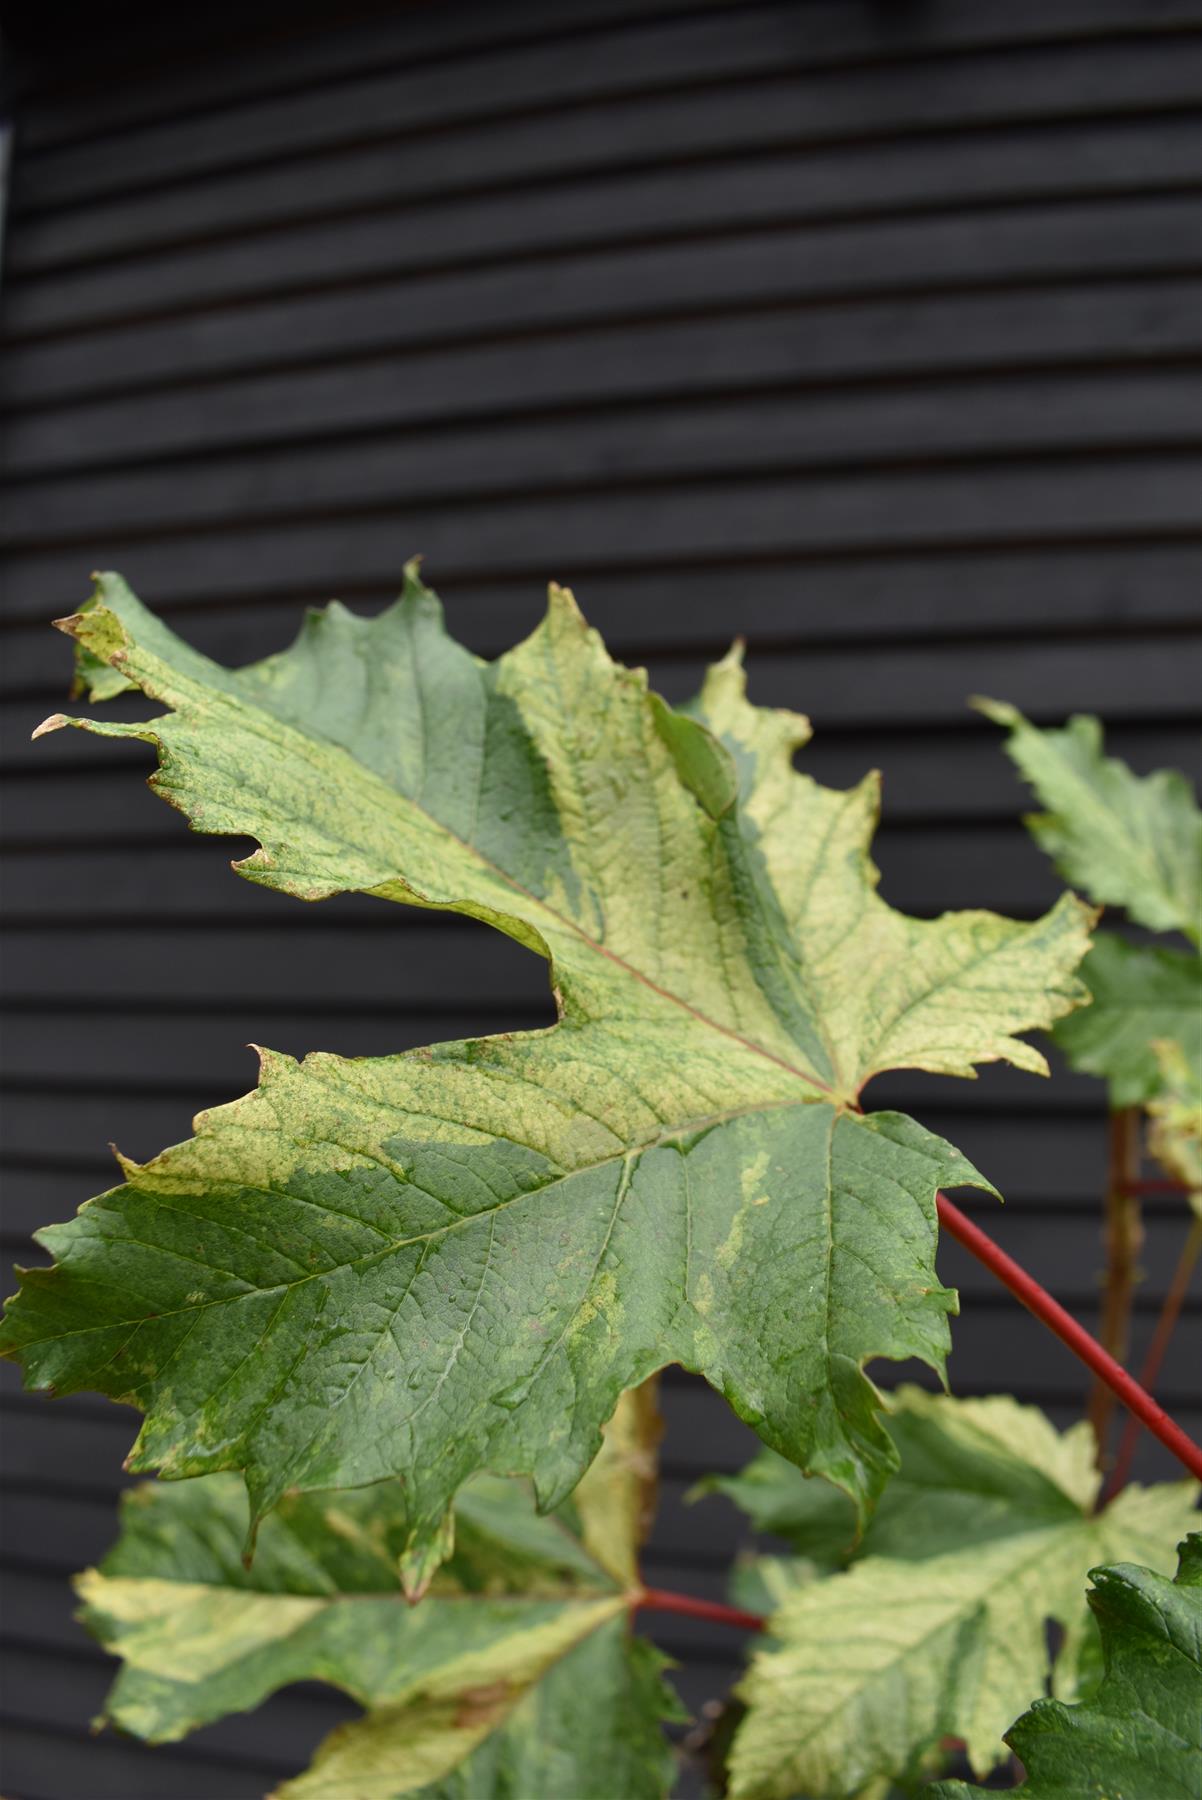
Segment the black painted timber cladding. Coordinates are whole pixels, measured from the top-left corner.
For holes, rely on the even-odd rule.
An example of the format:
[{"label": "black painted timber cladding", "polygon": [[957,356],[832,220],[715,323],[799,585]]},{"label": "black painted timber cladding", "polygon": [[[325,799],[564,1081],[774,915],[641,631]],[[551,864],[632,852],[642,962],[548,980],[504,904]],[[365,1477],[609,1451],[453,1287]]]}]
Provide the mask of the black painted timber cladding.
[{"label": "black painted timber cladding", "polygon": [[[515,0],[514,4],[222,8],[61,45],[50,27],[21,37],[5,274],[3,698],[5,798],[4,1257],[29,1259],[29,1234],[110,1181],[109,1139],[139,1158],[188,1133],[191,1116],[253,1081],[247,1042],[364,1054],[551,1017],[541,966],[484,929],[346,898],[310,910],[229,876],[229,847],[197,837],[144,789],[145,747],[28,734],[64,698],[70,655],[46,623],[84,597],[91,567],[116,567],[191,640],[226,662],[247,661],[287,642],[305,604],[336,594],[368,612],[387,603],[404,558],[420,550],[457,634],[487,655],[534,624],[547,577],[569,581],[613,648],[679,699],[736,631],[747,636],[754,697],[807,709],[817,730],[806,766],[838,785],[879,764],[887,776],[879,855],[886,897],[918,914],[980,903],[1031,916],[1058,884],[1019,826],[1024,795],[968,694],[1004,695],[1049,722],[1078,707],[1104,714],[1114,749],[1140,767],[1198,763],[1199,525],[1202,6],[1195,0],[777,0]],[[299,1689],[165,1750],[87,1734],[109,1666],[72,1620],[67,1576],[105,1548],[134,1415],[94,1398],[25,1397],[3,1386],[5,1800],[250,1800],[295,1768],[346,1707],[327,1691]],[[974,1085],[898,1075],[879,1089],[951,1136],[1007,1193],[1007,1210],[968,1203],[1085,1321],[1094,1321],[1106,1125],[1100,1089],[1060,1071],[1050,1085],[996,1070]],[[697,1474],[745,1458],[752,1438],[699,1383],[668,1376],[664,1499],[648,1578],[716,1596],[741,1526],[724,1503],[681,1504]],[[1017,1389],[1067,1424],[1085,1392],[1078,1365],[950,1246],[940,1270],[964,1295],[950,1372],[961,1393]],[[655,1623],[694,1708],[729,1684],[738,1648],[729,1633]],[[1147,1336],[1182,1234],[1179,1206],[1151,1202],[1135,1351]],[[1198,1430],[1199,1299],[1194,1296],[1163,1376],[1164,1397]],[[1141,1473],[1171,1472],[1145,1444]]]}]

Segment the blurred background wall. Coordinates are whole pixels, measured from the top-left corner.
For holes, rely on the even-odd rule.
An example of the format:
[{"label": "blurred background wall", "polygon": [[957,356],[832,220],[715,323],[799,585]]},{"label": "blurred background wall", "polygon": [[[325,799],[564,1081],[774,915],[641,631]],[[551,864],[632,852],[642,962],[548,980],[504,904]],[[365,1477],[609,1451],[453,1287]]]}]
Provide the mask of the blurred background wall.
[{"label": "blurred background wall", "polygon": [[[805,766],[838,785],[879,764],[887,776],[879,855],[888,899],[921,915],[981,903],[1030,917],[1059,886],[1017,822],[1025,800],[991,729],[964,705],[973,690],[1013,699],[1044,722],[1081,707],[1104,714],[1114,750],[1140,767],[1196,764],[1199,681],[1200,26],[1198,0],[780,0],[563,0],[289,8],[245,3],[233,9],[9,9],[14,158],[5,278],[3,710],[5,777],[4,1255],[29,1259],[28,1233],[111,1182],[108,1139],[140,1158],[187,1134],[192,1113],[253,1083],[248,1043],[364,1054],[550,1018],[541,965],[479,927],[347,898],[309,909],[231,877],[232,845],[197,837],[145,790],[142,747],[28,734],[65,697],[70,654],[46,623],[85,597],[91,567],[117,567],[188,639],[225,662],[247,661],[289,641],[305,604],[336,594],[366,612],[387,603],[405,557],[421,551],[458,636],[490,655],[534,625],[549,575],[570,583],[616,653],[681,699],[737,630],[748,637],[753,697],[810,711],[817,732]],[[346,1711],[328,1691],[303,1691],[157,1753],[87,1730],[109,1670],[72,1618],[67,1576],[105,1548],[135,1416],[100,1400],[30,1398],[4,1386],[6,1800],[253,1800]],[[873,1098],[915,1106],[999,1182],[1007,1209],[972,1200],[1001,1240],[1093,1324],[1106,1138],[1101,1087],[1060,1073],[1049,1085],[1002,1072],[971,1085],[897,1076]],[[664,1497],[648,1579],[714,1594],[741,1527],[724,1503],[680,1504],[697,1474],[745,1458],[752,1441],[708,1390],[669,1375]],[[960,1394],[1017,1388],[1067,1423],[1084,1398],[1080,1367],[951,1246],[940,1270],[966,1297],[950,1369]],[[655,1621],[695,1708],[732,1678],[733,1637]],[[1180,1203],[1151,1201],[1137,1353],[1176,1253]],[[1196,1296],[1163,1376],[1163,1397],[1198,1431]],[[1143,1473],[1168,1472],[1145,1444]]]}]

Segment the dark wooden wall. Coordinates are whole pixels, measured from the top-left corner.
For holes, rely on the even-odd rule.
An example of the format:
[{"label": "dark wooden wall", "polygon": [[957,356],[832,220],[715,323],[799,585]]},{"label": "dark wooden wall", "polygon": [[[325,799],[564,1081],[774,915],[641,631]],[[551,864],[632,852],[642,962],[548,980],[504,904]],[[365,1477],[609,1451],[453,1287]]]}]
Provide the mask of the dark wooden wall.
[{"label": "dark wooden wall", "polygon": [[[149,28],[71,48],[47,30],[23,59],[5,280],[3,721],[6,783],[4,1253],[110,1181],[109,1138],[139,1158],[188,1133],[191,1115],[252,1083],[248,1041],[362,1054],[548,1017],[540,965],[482,929],[347,899],[309,909],[231,877],[226,844],[198,837],[142,786],[143,749],[28,732],[63,700],[70,657],[46,622],[83,598],[92,566],[117,567],[198,646],[236,663],[283,645],[306,603],[335,594],[368,611],[388,600],[405,557],[421,550],[459,636],[491,654],[533,625],[548,576],[569,581],[615,650],[680,698],[736,630],[748,636],[754,696],[809,710],[817,731],[807,766],[834,784],[885,768],[884,894],[918,914],[980,903],[1031,916],[1058,886],[1017,822],[1023,799],[992,731],[964,706],[973,690],[1011,698],[1045,721],[1082,707],[1106,716],[1114,749],[1140,766],[1195,763],[1199,689],[1200,187],[1198,0],[777,0],[521,0],[386,8],[352,23],[343,8],[200,10],[186,54]],[[159,1752],[87,1733],[107,1664],[71,1619],[66,1576],[105,1547],[134,1416],[98,1400],[28,1397],[4,1387],[6,1800],[248,1800],[298,1764],[343,1706],[309,1689]],[[960,1144],[1007,1193],[1000,1239],[1093,1322],[1106,1128],[1101,1090],[1064,1074],[1047,1084],[1001,1072],[972,1085],[899,1077],[881,1088]],[[745,1456],[751,1439],[697,1383],[668,1378],[665,1503],[649,1561],[651,1580],[716,1594],[739,1524],[724,1504],[680,1505],[695,1475]],[[1084,1395],[1080,1368],[951,1247],[940,1267],[965,1293],[951,1373],[962,1394],[1018,1388],[1067,1423]],[[655,1636],[682,1657],[685,1695],[696,1706],[731,1678],[733,1641],[667,1626]],[[1145,1337],[1183,1228],[1176,1201],[1152,1203],[1137,1337]],[[1164,1397],[1198,1428],[1196,1299],[1163,1376]]]}]

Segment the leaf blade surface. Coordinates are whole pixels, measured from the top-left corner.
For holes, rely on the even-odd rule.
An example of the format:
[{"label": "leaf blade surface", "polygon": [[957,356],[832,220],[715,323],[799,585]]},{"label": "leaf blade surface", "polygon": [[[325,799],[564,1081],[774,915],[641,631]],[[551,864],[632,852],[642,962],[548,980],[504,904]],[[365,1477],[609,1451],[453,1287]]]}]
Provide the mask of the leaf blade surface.
[{"label": "leaf blade surface", "polygon": [[1050,1022],[1082,997],[1073,973],[1088,940],[1089,910],[1068,896],[1032,926],[977,913],[907,921],[880,899],[867,849],[876,807],[870,787],[832,795],[790,767],[797,721],[749,707],[737,667],[720,665],[690,717],[649,694],[644,673],[615,666],[562,589],[532,638],[489,665],[446,637],[437,601],[411,571],[399,605],[370,622],[335,608],[311,617],[293,649],[243,671],[225,671],[179,641],[113,577],[102,577],[94,603],[68,621],[93,684],[104,667],[169,710],[139,725],[74,720],[91,731],[147,738],[160,752],[153,784],[201,830],[257,837],[241,874],[306,900],[353,888],[395,901],[461,911],[503,930],[549,960],[561,1018],[554,1027],[364,1061],[265,1055],[256,1092],[197,1119],[194,1139],[126,1172],[127,1183],[41,1236],[57,1266],[27,1273],[4,1340],[37,1385],[100,1388],[146,1414],[130,1466],[178,1476],[242,1469],[258,1520],[286,1493],[403,1477],[412,1526],[401,1561],[417,1591],[445,1552],[449,1502],[476,1470],[533,1475],[543,1504],[556,1504],[580,1479],[620,1394],[670,1361],[700,1371],[773,1446],[844,1488],[866,1515],[894,1465],[866,1360],[917,1356],[941,1368],[954,1299],[934,1273],[937,1187],[986,1183],[952,1148],[898,1114],[858,1114],[862,1084],[888,1065],[970,1074],[979,1060],[1045,1066],[1015,1031]]}]

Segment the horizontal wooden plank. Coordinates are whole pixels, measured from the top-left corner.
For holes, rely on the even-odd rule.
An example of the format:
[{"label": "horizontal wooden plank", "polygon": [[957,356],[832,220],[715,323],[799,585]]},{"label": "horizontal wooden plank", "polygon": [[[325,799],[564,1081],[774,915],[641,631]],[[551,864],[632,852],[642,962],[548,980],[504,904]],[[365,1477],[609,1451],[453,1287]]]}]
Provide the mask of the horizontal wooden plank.
[{"label": "horizontal wooden plank", "polygon": [[104,194],[146,185],[148,169],[176,180],[294,152],[297,148],[323,149],[370,134],[426,133],[462,119],[500,117],[555,105],[563,108],[597,93],[634,94],[664,85],[712,80],[721,73],[731,77],[779,66],[796,55],[797,35],[790,8],[778,4],[743,7],[737,30],[732,33],[729,18],[694,15],[678,20],[639,22],[597,34],[584,57],[571,36],[539,40],[423,68],[366,72],[349,95],[341,82],[227,110],[218,133],[207,118],[184,116],[32,157],[23,171],[17,203],[22,210],[94,200]]},{"label": "horizontal wooden plank", "polygon": [[[429,66],[365,73],[350,90],[338,83],[226,110],[216,133],[207,117],[180,117],[31,157],[22,171],[15,201],[20,210],[74,204],[171,180],[196,179],[216,171],[376,137],[413,137],[469,122],[544,111],[558,117],[600,96],[626,99],[655,89],[728,84],[791,69],[817,69],[807,116],[847,118],[846,85],[868,86],[863,115],[879,104],[891,70],[879,65],[886,35],[855,20],[856,46],[825,44],[793,5],[746,5],[717,15],[640,22],[593,35],[585,55],[570,36]],[[1171,38],[1162,43],[1154,21],[1151,43],[1134,31],[1128,10],[1119,44],[1131,64],[1133,88],[1147,64],[1146,90],[1161,102],[1176,86],[1183,58]],[[1002,83],[1023,51],[990,55],[963,85],[960,101],[991,76]],[[1077,49],[1073,87],[1088,90],[1092,63],[1116,48],[1103,40]],[[1025,72],[1012,84],[1017,94],[1032,80]],[[954,40],[937,45],[942,58],[953,48]]]},{"label": "horizontal wooden plank", "polygon": [[[109,30],[90,45],[85,69],[52,64],[22,101],[23,139],[31,156],[109,132],[207,110],[221,114],[234,102],[244,103],[400,66],[416,69],[429,59],[477,56],[495,44],[575,31],[583,38],[624,20],[699,12],[706,4],[729,10],[729,0],[655,0],[654,6],[630,0],[576,0],[568,17],[556,0],[529,0],[520,8],[499,10],[486,1],[453,8],[381,8],[383,18],[359,16],[371,7],[345,9],[338,33],[330,34],[320,8],[315,21],[296,6],[287,9],[290,27],[285,36],[252,14],[237,38],[237,56],[230,55],[230,23],[223,19],[215,41],[193,45],[186,56],[173,50],[151,61],[152,76],[116,87],[106,74],[105,51],[110,43],[126,66],[132,48]],[[1148,0],[1134,19],[1129,0],[1015,0],[1005,9],[991,12],[960,0],[933,0],[919,11],[887,16],[863,15],[841,4],[807,0],[801,49],[812,64],[829,64],[859,56],[912,58],[933,49],[1051,40],[1090,41],[1109,32],[1134,36],[1198,25],[1197,0]]]},{"label": "horizontal wooden plank", "polygon": [[[83,58],[40,60],[28,71],[21,98],[23,138],[30,156],[108,132],[206,110],[219,114],[235,102],[255,101],[402,63],[416,68],[428,60],[479,54],[491,47],[576,30],[585,38],[594,30],[648,15],[664,18],[728,4],[725,0],[643,0],[577,0],[568,21],[558,0],[525,0],[521,8],[498,9],[487,0],[459,0],[455,7],[381,5],[380,0],[354,0],[339,11],[339,30],[332,34],[322,5],[296,5],[261,4],[241,16],[158,14],[149,22],[142,16],[123,31],[111,20],[104,31],[87,36]],[[1166,24],[1189,23],[1189,15],[1160,2]],[[114,92],[110,58],[131,78]],[[181,55],[181,30],[190,41]]]},{"label": "horizontal wooden plank", "polygon": [[[679,237],[681,257],[700,236],[709,278],[720,293],[736,279],[723,271],[722,251],[727,239],[760,225],[793,230],[803,245],[830,240],[837,273],[842,239],[857,228],[839,217],[867,212],[879,231],[938,232],[939,217],[891,220],[888,203],[871,193],[815,204],[806,155],[796,154],[653,169],[602,180],[523,188],[511,196],[439,200],[396,220],[371,212],[273,231],[268,255],[260,234],[169,250],[157,258],[108,260],[63,278],[54,273],[16,282],[4,297],[5,332],[13,340],[147,323],[179,311],[183,316],[173,333],[160,325],[149,340],[149,359],[157,344],[212,345],[201,364],[219,367],[237,353],[215,308],[315,291],[298,313],[312,347],[329,317],[363,312],[377,339],[386,331],[415,337],[427,299],[426,330],[437,317],[437,290],[446,290],[451,311],[444,329],[483,328],[494,289],[499,329],[504,329],[526,284],[546,289],[541,316],[554,316],[556,288],[570,305],[572,268],[581,258],[597,260],[596,300],[614,307],[622,292],[607,281],[605,261],[633,248],[640,254],[645,308],[652,306],[663,259],[652,253],[656,245]],[[1095,261],[1098,269],[1132,267],[1141,247],[1118,236],[1066,246],[1056,267]],[[990,268],[987,224],[994,211],[1041,214],[1057,199],[1016,207],[974,207],[971,188],[956,236],[968,240],[975,217],[985,266]],[[1076,202],[1081,209],[1170,206],[1154,194]],[[376,299],[347,297],[350,285],[391,281],[393,289]],[[455,304],[456,282],[481,291],[479,310]],[[1184,260],[1193,231],[1178,244],[1161,244],[1161,259]],[[1021,267],[1020,246],[1002,239],[995,254]],[[854,281],[856,264],[848,246],[839,283]],[[248,318],[248,336],[272,343],[270,318],[260,333]],[[893,265],[894,279],[921,263]],[[540,276],[529,268],[544,260],[553,266]],[[303,334],[293,355],[305,353]],[[322,289],[336,290],[321,305]]]},{"label": "horizontal wooden plank", "polygon": [[[168,1004],[212,1001],[221,993],[253,993],[295,1004],[298,1009],[346,1004],[348,1011],[398,1001],[416,1006],[446,1004],[491,1007],[512,1002],[545,1005],[545,964],[498,931],[449,929],[440,915],[412,912],[400,953],[385,949],[375,934],[334,929],[323,934],[321,954],[315,957],[286,941],[251,933],[222,933],[220,946],[199,940],[190,953],[181,957],[178,937],[171,932],[91,933],[85,963],[59,933],[22,935],[19,954],[13,956],[1,1005],[12,1006],[18,995],[38,996],[48,1007],[112,995],[119,1004],[161,998]],[[303,971],[303,994],[296,986]]]},{"label": "horizontal wooden plank", "polygon": [[853,383],[942,380],[1111,360],[1128,367],[1198,355],[1198,284],[1190,278],[1151,282],[1073,282],[1028,290],[899,296],[837,304],[778,306],[709,318],[666,318],[656,323],[545,334],[533,340],[382,357],[284,374],[255,375],[198,388],[26,414],[6,431],[2,467],[24,478],[123,462],[235,451],[375,427],[395,433],[523,416],[726,393],[778,381],[824,389]]},{"label": "horizontal wooden plank", "polygon": [[[950,155],[945,131],[918,130],[900,97],[853,141],[814,139],[806,82],[791,78],[622,103],[618,130],[612,105],[579,106],[566,118],[526,118],[445,134],[433,159],[425,142],[378,144],[207,180],[181,196],[171,189],[20,219],[13,228],[9,279],[41,277],[120,257],[179,254],[204,236],[219,241],[339,219],[378,222],[375,249],[366,223],[358,223],[352,248],[376,279],[396,255],[396,234],[428,213],[490,194],[493,208],[518,205],[512,227],[539,218],[538,204],[519,190],[587,181],[588,214],[576,224],[595,239],[624,233],[615,176],[636,175],[634,226],[655,194],[677,196],[668,213],[673,228],[733,220],[741,193],[751,219],[813,220],[858,214],[922,213],[957,204],[994,205],[1028,199],[1162,189],[1198,179],[1199,148],[1189,115],[1155,103],[1142,113],[1116,64],[1113,93],[1094,91],[1087,100],[1105,111],[1102,123],[1078,104],[1067,117],[1044,117],[1050,99],[1045,83],[1001,95],[1001,111],[1017,123],[995,123],[1000,96],[961,82],[961,91],[976,110]],[[670,163],[704,164],[715,193],[712,214],[699,210],[694,182],[666,177]],[[67,386],[80,349],[68,342],[36,358],[38,368],[58,370],[57,386]],[[498,241],[499,221],[485,217],[482,249]],[[143,272],[153,284],[160,265],[142,263]],[[1063,107],[1063,81],[1053,106]]]},{"label": "horizontal wooden plank", "polygon": [[225,1800],[260,1800],[270,1781],[295,1770],[295,1765],[249,1770],[236,1758],[196,1756],[191,1748],[146,1747],[111,1733],[94,1738],[87,1727],[33,1727],[9,1715],[4,1722],[6,1750],[6,1785],[15,1800],[58,1800],[63,1793],[87,1794],[90,1800],[213,1800],[216,1792]]},{"label": "horizontal wooden plank", "polygon": [[[1137,636],[1195,623],[1202,580],[1202,543],[1102,541],[1095,544],[1043,544],[1036,548],[998,546],[845,558],[696,562],[685,555],[677,565],[600,569],[591,573],[579,596],[618,660],[647,663],[662,687],[661,665],[678,659],[683,649],[714,660],[724,653],[736,628],[746,637],[754,693],[763,659],[781,652],[852,640],[879,648],[954,636],[966,659],[965,686],[984,686],[986,678],[973,672],[995,638],[1021,632],[1038,642],[1099,631]],[[4,621],[0,689],[30,709],[24,718],[13,712],[5,753],[47,712],[63,707],[70,683],[71,645],[48,625],[50,617],[71,611],[86,597],[88,559],[82,559],[69,582],[45,588],[39,613]],[[230,667],[279,651],[296,634],[304,600],[325,601],[321,589],[302,583],[230,605],[167,601],[148,588],[145,596],[190,643]],[[446,598],[449,629],[479,655],[497,655],[535,627],[546,602],[537,578],[490,582],[428,570]],[[396,570],[385,582],[363,586],[340,579],[337,588],[363,614],[392,601]],[[888,763],[892,752],[883,747],[860,761]],[[47,756],[56,740],[42,739]],[[1054,703],[1048,718],[1063,716]]]},{"label": "horizontal wooden plank", "polygon": [[[312,1683],[300,1688],[295,1685],[249,1715],[236,1713],[191,1741],[228,1756],[233,1763],[247,1758],[251,1763],[278,1762],[283,1769],[300,1768],[328,1730],[359,1715],[360,1708],[334,1688]],[[65,1723],[85,1727],[98,1714],[117,1665],[108,1659],[63,1658],[52,1665],[46,1654],[23,1650],[0,1650],[0,1677],[8,1709],[17,1711],[28,1724],[54,1727]],[[45,1525],[38,1531],[32,1505],[16,1517],[34,1541],[46,1541]],[[21,1636],[25,1621],[19,1616],[9,1623],[8,1630]]]},{"label": "horizontal wooden plank", "polygon": [[904,468],[921,463],[1127,453],[1137,455],[1202,442],[1202,369],[1139,367],[1098,371],[1051,370],[1036,376],[967,377],[952,390],[943,382],[795,393],[783,382],[729,396],[646,402],[576,420],[528,418],[487,422],[471,427],[345,435],[336,453],[329,442],[281,444],[264,454],[231,453],[181,466],[98,469],[66,479],[56,474],[8,486],[0,498],[0,536],[13,550],[61,548],[74,543],[89,554],[97,540],[130,544],[202,529],[225,534],[252,524],[270,524],[281,536],[295,521],[345,511],[357,517],[395,507],[400,494],[410,510],[458,507],[494,497],[596,491],[627,484],[663,485],[719,475],[734,482],[789,473],[814,479],[842,470]]},{"label": "horizontal wooden plank", "polygon": [[[593,572],[721,561],[723,566],[754,562],[982,551],[993,546],[1029,551],[1044,543],[1195,542],[1199,461],[1193,454],[1098,459],[1066,457],[1045,468],[1031,462],[826,476],[766,477],[753,483],[712,481],[475,503],[375,517],[297,520],[285,531],[255,526],[220,536],[192,535],[174,542],[131,543],[97,533],[87,561],[78,549],[8,558],[8,617],[48,618],[81,595],[88,567],[117,568],[153,605],[214,600],[228,604],[289,590],[295,599],[343,592],[351,582],[394,591],[404,563],[419,550],[432,580],[526,579],[535,618],[544,581],[555,577],[574,586],[587,613]],[[1165,703],[1176,705],[1186,683],[1179,677]]]},{"label": "horizontal wooden plank", "polygon": [[[648,6],[638,0],[583,0],[566,22],[561,9],[540,0],[502,14],[481,0],[460,0],[450,22],[442,9],[423,5],[386,6],[379,0],[349,0],[339,13],[339,33],[330,35],[325,8],[316,0],[263,0],[238,14],[124,13],[101,30],[82,31],[47,55],[48,30],[22,33],[18,89],[31,155],[109,133],[202,112],[221,113],[232,104],[259,101],[401,63],[411,67],[555,35],[574,26],[586,40],[592,31],[647,16]],[[667,18],[725,4],[728,0],[656,0],[653,16]],[[113,69],[119,67],[128,84],[124,94],[113,94]]]}]

